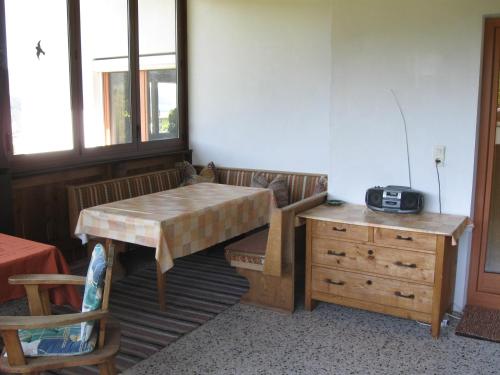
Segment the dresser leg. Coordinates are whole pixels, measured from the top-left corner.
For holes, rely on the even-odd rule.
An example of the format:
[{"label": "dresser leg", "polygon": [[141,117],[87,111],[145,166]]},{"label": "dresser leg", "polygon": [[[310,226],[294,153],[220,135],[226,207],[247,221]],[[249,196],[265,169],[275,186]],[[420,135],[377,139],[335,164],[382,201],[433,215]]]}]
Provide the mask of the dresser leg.
[{"label": "dresser leg", "polygon": [[433,338],[439,338],[440,333],[441,321],[437,321],[433,320],[431,327],[431,333]]},{"label": "dresser leg", "polygon": [[311,297],[306,296],[305,301],[305,309],[306,311],[310,311],[314,310],[317,305],[317,301],[310,298]]}]

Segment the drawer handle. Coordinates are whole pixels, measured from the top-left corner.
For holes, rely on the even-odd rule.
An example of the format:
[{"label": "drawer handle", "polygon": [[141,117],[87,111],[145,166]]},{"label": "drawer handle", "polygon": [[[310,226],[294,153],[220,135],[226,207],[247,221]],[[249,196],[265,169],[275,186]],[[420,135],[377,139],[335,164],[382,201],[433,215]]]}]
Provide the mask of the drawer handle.
[{"label": "drawer handle", "polygon": [[333,231],[342,232],[346,232],[347,230],[348,229],[344,228],[333,227],[332,229]]},{"label": "drawer handle", "polygon": [[345,257],[346,255],[346,253],[344,252],[337,252],[332,250],[328,250],[328,255],[336,256],[341,257]]},{"label": "drawer handle", "polygon": [[329,284],[341,286],[346,284],[345,283],[344,281],[335,281],[331,279],[326,279],[325,282]]},{"label": "drawer handle", "polygon": [[413,263],[409,264],[410,263],[404,263],[400,261],[398,261],[394,263],[396,266],[410,268],[417,268],[417,264]]},{"label": "drawer handle", "polygon": [[397,291],[393,294],[395,294],[395,296],[408,299],[415,299],[415,295],[413,294],[408,294],[406,295],[400,292],[401,291]]},{"label": "drawer handle", "polygon": [[399,240],[409,241],[413,241],[413,238],[411,237],[404,237],[400,235],[397,235],[396,239]]}]

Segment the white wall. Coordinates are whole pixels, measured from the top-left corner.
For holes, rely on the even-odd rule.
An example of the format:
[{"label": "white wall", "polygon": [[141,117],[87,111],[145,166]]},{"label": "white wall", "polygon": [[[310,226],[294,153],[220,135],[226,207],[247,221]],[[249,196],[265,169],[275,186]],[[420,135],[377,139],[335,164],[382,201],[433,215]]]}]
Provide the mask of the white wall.
[{"label": "white wall", "polygon": [[[433,160],[433,145],[446,145],[446,162],[441,170],[443,212],[470,215],[474,174],[475,148],[481,59],[483,16],[500,14],[500,2],[496,0],[259,0],[189,0],[188,6],[190,105],[190,139],[196,163],[205,163],[211,160],[223,165],[318,172],[329,171],[329,194],[353,203],[363,203],[365,190],[373,185],[407,184],[406,158],[401,118],[389,90],[395,89],[407,117],[414,187],[426,193],[426,210],[437,211],[437,183]],[[471,236],[468,230],[460,244],[454,309],[461,310],[465,302]]]},{"label": "white wall", "polygon": [[327,172],[329,167],[329,128],[331,24],[330,0],[189,0],[188,5],[190,140],[194,161],[203,164],[211,160],[220,165],[254,168],[318,172]]},{"label": "white wall", "polygon": [[[496,0],[359,0],[353,1],[333,0],[332,39],[332,85],[331,166],[329,174],[330,193],[334,196],[351,202],[363,203],[365,190],[372,185],[407,184],[406,159],[401,117],[389,90],[394,89],[399,98],[407,119],[410,144],[413,186],[426,194],[426,210],[438,211],[436,173],[433,162],[433,145],[446,145],[446,160],[441,172],[443,212],[470,215],[472,198],[483,26],[483,16],[500,13],[500,2]],[[455,302],[456,310],[464,306],[470,244],[470,232],[462,240],[460,245]]]}]

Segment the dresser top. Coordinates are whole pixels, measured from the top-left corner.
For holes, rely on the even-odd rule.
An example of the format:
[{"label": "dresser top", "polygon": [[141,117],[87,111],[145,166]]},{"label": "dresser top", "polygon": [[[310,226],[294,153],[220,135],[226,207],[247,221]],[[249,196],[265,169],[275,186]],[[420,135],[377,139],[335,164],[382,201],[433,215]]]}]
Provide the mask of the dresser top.
[{"label": "dresser top", "polygon": [[378,212],[373,211],[362,205],[346,204],[339,207],[328,206],[324,204],[298,214],[300,218],[312,219],[326,221],[332,221],[347,224],[393,229],[449,236],[451,237],[455,245],[469,223],[468,218],[464,216],[432,213],[408,214],[401,214]]}]

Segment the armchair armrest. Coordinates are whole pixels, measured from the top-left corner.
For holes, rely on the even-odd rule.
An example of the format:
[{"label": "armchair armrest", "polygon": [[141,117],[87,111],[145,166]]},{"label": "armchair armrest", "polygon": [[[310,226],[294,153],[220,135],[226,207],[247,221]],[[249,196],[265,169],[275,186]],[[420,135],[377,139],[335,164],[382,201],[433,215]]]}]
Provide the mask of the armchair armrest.
[{"label": "armchair armrest", "polygon": [[15,275],[8,278],[9,284],[14,285],[48,285],[46,284],[55,285],[85,285],[86,278],[82,276],[78,276],[61,274],[29,274],[27,275]]},{"label": "armchair armrest", "polygon": [[0,331],[6,331],[22,329],[47,328],[51,328],[79,323],[91,320],[99,320],[107,317],[109,313],[107,310],[97,310],[88,312],[80,313],[45,316],[3,316],[0,322]]}]

